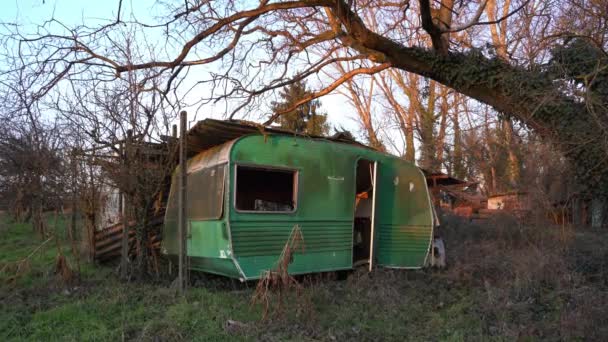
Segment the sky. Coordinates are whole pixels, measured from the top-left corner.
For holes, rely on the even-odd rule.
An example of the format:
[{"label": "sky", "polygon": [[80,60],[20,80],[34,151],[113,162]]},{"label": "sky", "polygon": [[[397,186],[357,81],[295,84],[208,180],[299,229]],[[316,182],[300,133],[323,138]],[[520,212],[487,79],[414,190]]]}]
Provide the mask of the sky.
[{"label": "sky", "polygon": [[49,19],[55,17],[71,24],[76,24],[80,23],[84,20],[96,20],[109,17],[117,12],[117,5],[113,6],[109,6],[108,1],[90,1],[85,5],[83,1],[71,0],[2,0],[4,3],[3,9],[0,13],[0,17],[3,22],[14,22],[25,25],[32,24],[37,24]]},{"label": "sky", "polygon": [[[55,18],[68,25],[76,25],[85,23],[89,25],[102,23],[113,19],[118,11],[118,0],[92,1],[64,0],[0,0],[4,2],[3,8],[0,12],[0,20],[4,23],[18,23],[26,30],[35,30],[37,25],[50,19]],[[321,97],[323,108],[328,114],[328,120],[332,126],[347,129],[354,133],[359,131],[358,125],[354,119],[356,115],[344,96],[337,94]],[[155,15],[153,6],[154,0],[124,0],[123,5],[123,13],[135,13],[138,19],[144,21],[152,21]],[[198,111],[195,119],[199,120],[209,117],[220,118],[223,113],[215,108],[209,107]],[[200,69],[198,72],[207,72]]]}]

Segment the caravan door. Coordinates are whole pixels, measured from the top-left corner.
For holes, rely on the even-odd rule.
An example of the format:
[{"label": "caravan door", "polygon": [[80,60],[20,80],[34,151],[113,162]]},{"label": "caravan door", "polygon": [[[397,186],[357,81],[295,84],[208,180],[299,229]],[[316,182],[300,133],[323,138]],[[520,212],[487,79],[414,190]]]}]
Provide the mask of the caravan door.
[{"label": "caravan door", "polygon": [[374,253],[377,264],[385,267],[402,268],[419,268],[424,266],[433,234],[433,221],[432,206],[425,178],[421,171],[415,165],[399,160],[382,161],[378,168],[376,185],[377,193],[374,212],[375,216],[374,225],[376,240]]}]

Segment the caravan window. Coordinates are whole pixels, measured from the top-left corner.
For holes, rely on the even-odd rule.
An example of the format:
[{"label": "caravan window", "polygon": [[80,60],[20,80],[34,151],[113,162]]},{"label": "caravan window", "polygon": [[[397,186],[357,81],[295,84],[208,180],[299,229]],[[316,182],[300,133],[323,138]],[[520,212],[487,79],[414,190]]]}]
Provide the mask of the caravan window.
[{"label": "caravan window", "polygon": [[198,170],[188,174],[187,185],[187,215],[190,220],[209,220],[221,218],[222,214],[224,191],[224,184],[225,164],[224,164]]},{"label": "caravan window", "polygon": [[236,165],[235,206],[237,210],[242,211],[269,212],[293,212],[296,208],[296,201],[297,171],[291,170],[255,167]]}]

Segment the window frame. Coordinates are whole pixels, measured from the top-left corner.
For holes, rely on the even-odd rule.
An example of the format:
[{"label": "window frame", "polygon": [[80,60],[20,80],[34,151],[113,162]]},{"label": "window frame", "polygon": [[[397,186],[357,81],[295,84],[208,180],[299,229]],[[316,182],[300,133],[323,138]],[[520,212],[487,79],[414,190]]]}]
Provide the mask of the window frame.
[{"label": "window frame", "polygon": [[[191,175],[208,169],[222,167],[223,171],[223,175],[221,185],[221,196],[218,197],[221,201],[220,212],[219,216],[205,218],[190,216],[190,213],[188,212],[188,208],[186,208],[186,216],[189,221],[218,221],[222,220],[225,215],[226,210],[225,205],[226,187],[227,189],[226,183],[227,175],[228,163],[221,163],[213,165],[202,167],[193,170],[187,173],[187,178]],[[189,204],[188,195],[188,189],[192,184],[188,180],[186,186],[186,191],[187,201]]]},{"label": "window frame", "polygon": [[[241,213],[266,214],[295,214],[299,207],[299,195],[300,173],[300,169],[293,167],[278,166],[247,163],[234,163],[233,191],[232,206],[236,212]],[[237,208],[237,200],[238,168],[243,167],[253,169],[270,171],[289,172],[293,174],[293,198],[294,208],[290,211],[271,211],[249,210],[245,210]]]}]

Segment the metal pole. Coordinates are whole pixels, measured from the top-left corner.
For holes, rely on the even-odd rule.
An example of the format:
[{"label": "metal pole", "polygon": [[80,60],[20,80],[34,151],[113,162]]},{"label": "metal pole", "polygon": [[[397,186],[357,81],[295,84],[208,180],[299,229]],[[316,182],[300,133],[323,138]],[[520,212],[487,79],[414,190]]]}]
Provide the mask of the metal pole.
[{"label": "metal pole", "polygon": [[187,158],[186,154],[187,120],[187,112],[183,110],[180,114],[179,166],[180,167],[179,180],[179,192],[178,215],[178,236],[179,240],[178,247],[179,256],[178,257],[178,273],[179,291],[181,295],[185,292],[187,281],[186,258],[187,251],[186,240],[186,212],[187,202],[186,191],[187,173],[186,166]]}]

